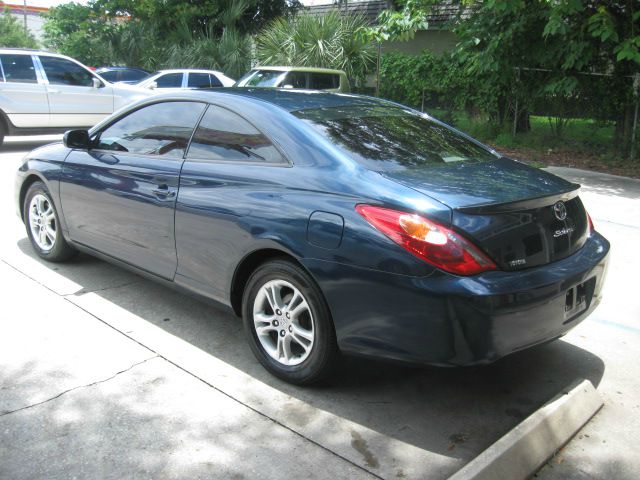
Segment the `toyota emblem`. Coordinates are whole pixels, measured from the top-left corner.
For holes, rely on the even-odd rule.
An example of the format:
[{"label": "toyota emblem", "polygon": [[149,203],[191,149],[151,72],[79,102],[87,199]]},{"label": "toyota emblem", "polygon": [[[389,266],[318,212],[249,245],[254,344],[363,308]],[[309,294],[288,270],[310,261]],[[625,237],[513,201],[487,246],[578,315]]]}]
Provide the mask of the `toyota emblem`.
[{"label": "toyota emblem", "polygon": [[565,205],[563,201],[558,201],[553,207],[553,209],[555,216],[558,220],[563,221],[566,219],[567,215],[567,210]]}]

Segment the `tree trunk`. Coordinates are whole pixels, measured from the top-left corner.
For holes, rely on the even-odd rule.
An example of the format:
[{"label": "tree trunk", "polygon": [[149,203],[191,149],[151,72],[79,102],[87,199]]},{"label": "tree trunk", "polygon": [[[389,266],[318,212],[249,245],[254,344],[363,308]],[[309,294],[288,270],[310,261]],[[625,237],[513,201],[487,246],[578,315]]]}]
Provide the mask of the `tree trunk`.
[{"label": "tree trunk", "polygon": [[616,120],[614,139],[615,146],[622,156],[627,157],[631,149],[631,143],[633,123],[634,105],[632,104],[626,104]]}]

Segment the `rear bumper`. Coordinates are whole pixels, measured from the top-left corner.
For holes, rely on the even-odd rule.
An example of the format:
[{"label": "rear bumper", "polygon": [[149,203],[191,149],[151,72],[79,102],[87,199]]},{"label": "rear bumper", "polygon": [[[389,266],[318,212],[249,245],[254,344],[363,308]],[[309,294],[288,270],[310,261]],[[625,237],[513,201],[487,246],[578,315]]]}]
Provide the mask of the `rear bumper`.
[{"label": "rear bumper", "polygon": [[[325,294],[334,319],[339,346],[343,352],[420,363],[447,365],[470,365],[492,362],[510,353],[560,337],[586,318],[599,304],[608,263],[609,243],[604,237],[595,232],[580,250],[571,256],[551,264],[516,272],[489,272],[471,277],[458,277],[440,272],[427,277],[411,277],[352,267],[337,263],[309,259],[302,261],[316,279]],[[567,291],[578,286],[585,297],[584,308],[566,313]]]}]

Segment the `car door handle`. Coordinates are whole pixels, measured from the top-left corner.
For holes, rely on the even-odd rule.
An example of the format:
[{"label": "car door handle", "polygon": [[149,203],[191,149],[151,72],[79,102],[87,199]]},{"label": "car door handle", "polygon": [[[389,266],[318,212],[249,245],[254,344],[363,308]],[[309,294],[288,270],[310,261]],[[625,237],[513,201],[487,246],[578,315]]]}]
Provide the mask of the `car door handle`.
[{"label": "car door handle", "polygon": [[161,199],[169,199],[175,197],[177,191],[173,190],[169,190],[168,186],[166,185],[161,185],[157,188],[152,189],[152,193],[157,197]]}]

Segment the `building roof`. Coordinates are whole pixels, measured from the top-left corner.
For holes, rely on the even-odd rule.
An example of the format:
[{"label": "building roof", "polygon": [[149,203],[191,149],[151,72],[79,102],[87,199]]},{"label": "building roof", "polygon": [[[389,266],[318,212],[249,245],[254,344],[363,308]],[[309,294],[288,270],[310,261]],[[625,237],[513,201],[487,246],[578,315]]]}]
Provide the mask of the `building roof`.
[{"label": "building roof", "polygon": [[[375,24],[378,16],[384,10],[394,8],[393,2],[389,0],[351,0],[340,2],[336,0],[319,0],[311,1],[307,0],[306,4],[306,8],[309,13],[313,15],[324,15],[331,11],[339,11],[343,13],[358,14],[363,15],[369,24]],[[466,7],[458,0],[441,0],[432,6],[426,19],[429,25],[429,29],[445,29],[461,15],[463,19],[468,16],[470,12],[470,7]]]}]

